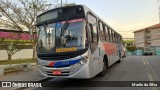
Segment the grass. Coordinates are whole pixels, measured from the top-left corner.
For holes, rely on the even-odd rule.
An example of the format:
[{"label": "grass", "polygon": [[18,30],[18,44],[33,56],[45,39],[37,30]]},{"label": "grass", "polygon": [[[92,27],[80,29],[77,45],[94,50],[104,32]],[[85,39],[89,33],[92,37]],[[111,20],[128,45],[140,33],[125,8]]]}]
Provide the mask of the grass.
[{"label": "grass", "polygon": [[27,63],[35,63],[37,61],[30,58],[25,58],[27,59],[14,59],[10,61],[8,60],[0,60],[0,65],[12,64],[16,64]]}]

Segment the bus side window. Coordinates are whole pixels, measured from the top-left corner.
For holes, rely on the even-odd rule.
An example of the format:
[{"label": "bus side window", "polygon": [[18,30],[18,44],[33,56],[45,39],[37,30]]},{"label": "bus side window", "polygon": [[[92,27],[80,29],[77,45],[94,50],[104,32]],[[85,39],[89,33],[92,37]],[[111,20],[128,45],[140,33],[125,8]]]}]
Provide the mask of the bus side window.
[{"label": "bus side window", "polygon": [[93,38],[92,36],[93,40],[93,43],[98,43],[98,37],[97,33],[98,35],[97,28],[96,22],[93,26],[92,24],[93,30],[92,29],[92,34]]},{"label": "bus side window", "polygon": [[117,43],[117,38],[116,31],[114,37],[115,35],[115,43]]},{"label": "bus side window", "polygon": [[112,36],[113,44],[115,42],[114,31],[112,29]]},{"label": "bus side window", "polygon": [[108,30],[107,26],[105,26],[105,33],[106,41],[109,42],[110,42],[109,29]]},{"label": "bus side window", "polygon": [[115,33],[115,40],[117,44],[117,33]]},{"label": "bus side window", "polygon": [[117,39],[117,44],[118,42],[118,33],[116,37]]},{"label": "bus side window", "polygon": [[105,40],[105,34],[104,29],[105,31],[104,26],[100,21],[99,23],[99,31],[100,29],[99,33],[100,39],[103,43]]},{"label": "bus side window", "polygon": [[112,29],[112,38],[114,44],[115,42],[115,33]]},{"label": "bus side window", "polygon": [[117,41],[119,44],[119,33],[117,37]]},{"label": "bus side window", "polygon": [[110,42],[113,42],[112,34],[112,30],[110,29],[109,28],[110,36]]},{"label": "bus side window", "polygon": [[93,28],[92,24],[88,24],[88,27],[89,31],[88,29],[89,33],[88,36],[89,34],[89,41],[92,42],[93,40],[92,36],[93,38],[91,30],[93,30]]},{"label": "bus side window", "polygon": [[123,44],[122,35],[121,38],[121,42],[120,40],[121,44]]},{"label": "bus side window", "polygon": [[90,42],[95,43],[97,43],[97,31],[96,26],[94,26],[91,24],[89,24],[89,28],[91,32],[89,33],[91,33]]}]

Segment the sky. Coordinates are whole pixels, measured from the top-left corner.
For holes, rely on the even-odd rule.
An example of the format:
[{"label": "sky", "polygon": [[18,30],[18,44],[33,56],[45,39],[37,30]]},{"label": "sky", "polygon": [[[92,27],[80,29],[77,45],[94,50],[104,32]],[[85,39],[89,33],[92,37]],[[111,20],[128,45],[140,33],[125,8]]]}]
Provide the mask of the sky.
[{"label": "sky", "polygon": [[[158,0],[67,0],[67,2],[70,3],[82,4],[87,6],[88,7],[93,11],[100,17],[108,24],[123,36],[123,38],[133,38],[134,36],[133,31],[141,29],[152,25],[160,23],[159,22],[158,5]],[[64,4],[66,1],[66,0],[63,0]]]},{"label": "sky", "polygon": [[[73,3],[86,5],[88,7],[94,12],[108,24],[115,30],[120,33],[123,37],[124,38],[134,38],[134,33],[132,32],[149,26],[154,25],[159,23],[158,5],[158,0],[63,0],[63,3],[66,3],[66,1],[69,3]],[[53,3],[57,0],[46,0],[49,2]],[[60,4],[60,2],[62,0],[58,0]]]}]

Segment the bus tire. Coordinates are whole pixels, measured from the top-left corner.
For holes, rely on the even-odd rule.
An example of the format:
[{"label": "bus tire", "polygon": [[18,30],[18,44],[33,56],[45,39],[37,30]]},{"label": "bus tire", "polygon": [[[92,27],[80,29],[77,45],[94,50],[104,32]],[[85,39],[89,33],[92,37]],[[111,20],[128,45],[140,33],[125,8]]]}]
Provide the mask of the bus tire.
[{"label": "bus tire", "polygon": [[120,58],[117,62],[118,63],[122,62],[121,61]]},{"label": "bus tire", "polygon": [[121,61],[121,55],[119,55],[119,60],[115,63],[120,63]]},{"label": "bus tire", "polygon": [[101,77],[105,76],[106,72],[108,68],[108,61],[107,56],[104,56],[103,61],[104,65],[103,63],[103,71],[99,73],[100,78]]}]

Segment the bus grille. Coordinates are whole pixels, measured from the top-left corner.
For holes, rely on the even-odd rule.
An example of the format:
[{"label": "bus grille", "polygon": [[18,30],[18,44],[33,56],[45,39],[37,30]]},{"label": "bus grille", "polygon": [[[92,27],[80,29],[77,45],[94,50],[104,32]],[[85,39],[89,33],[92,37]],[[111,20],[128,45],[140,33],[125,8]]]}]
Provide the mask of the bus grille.
[{"label": "bus grille", "polygon": [[38,58],[44,60],[53,60],[51,61],[57,60],[61,60],[73,58],[79,55],[75,54],[71,54],[69,55],[38,55]]},{"label": "bus grille", "polygon": [[[68,65],[64,66],[58,66],[55,68],[62,68],[71,66],[72,65]],[[44,66],[47,68],[53,68],[53,66]]]}]

